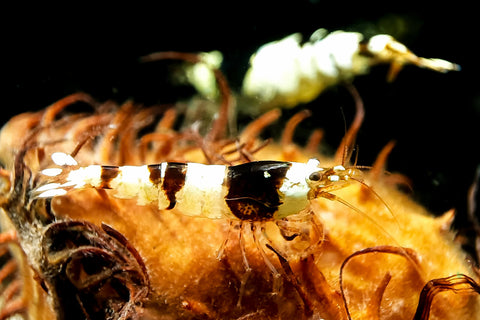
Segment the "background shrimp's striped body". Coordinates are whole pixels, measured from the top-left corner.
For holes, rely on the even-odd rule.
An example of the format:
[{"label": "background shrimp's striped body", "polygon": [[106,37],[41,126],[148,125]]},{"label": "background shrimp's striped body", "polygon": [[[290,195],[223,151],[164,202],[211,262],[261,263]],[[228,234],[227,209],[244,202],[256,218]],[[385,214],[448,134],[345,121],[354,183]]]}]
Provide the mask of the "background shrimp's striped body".
[{"label": "background shrimp's striped body", "polygon": [[[324,29],[317,29],[308,40],[303,43],[301,33],[296,33],[279,40],[265,44],[250,58],[250,67],[245,76],[242,89],[245,96],[256,99],[258,104],[257,108],[264,111],[276,107],[293,107],[313,100],[328,87],[347,81],[351,81],[355,76],[368,73],[371,67],[377,64],[391,64],[388,80],[392,82],[404,64],[411,64],[441,72],[460,70],[459,65],[440,59],[429,59],[416,56],[404,45],[389,35],[381,34],[366,39],[361,33],[355,32],[336,31],[329,33]],[[253,112],[259,110],[253,110],[245,106]]]}]

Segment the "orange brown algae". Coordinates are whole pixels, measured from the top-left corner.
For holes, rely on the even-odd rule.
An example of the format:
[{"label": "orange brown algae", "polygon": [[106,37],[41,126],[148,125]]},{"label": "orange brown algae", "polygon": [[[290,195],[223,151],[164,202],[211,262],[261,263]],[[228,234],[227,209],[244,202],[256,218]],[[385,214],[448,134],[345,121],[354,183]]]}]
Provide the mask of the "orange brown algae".
[{"label": "orange brown algae", "polygon": [[[22,114],[13,118],[5,125],[0,134],[1,180],[1,231],[12,236],[2,238],[0,256],[3,261],[15,261],[16,269],[4,262],[1,270],[8,275],[1,279],[0,320],[18,316],[29,319],[280,319],[480,319],[480,300],[474,292],[478,292],[478,276],[455,240],[455,232],[450,229],[454,216],[453,210],[435,218],[424,208],[396,188],[394,177],[382,173],[386,157],[378,161],[371,170],[365,170],[365,184],[354,183],[333,193],[348,204],[323,198],[313,200],[310,208],[320,228],[314,232],[310,219],[292,216],[282,222],[306,236],[288,241],[281,236],[275,222],[267,222],[265,253],[280,275],[280,284],[277,288],[272,273],[251,237],[249,229],[226,220],[189,217],[175,211],[159,210],[152,206],[138,206],[136,201],[114,198],[108,191],[91,189],[74,191],[50,200],[33,200],[28,191],[38,183],[38,172],[49,165],[52,152],[72,153],[79,164],[138,165],[168,161],[231,164],[237,164],[255,160],[305,161],[317,157],[325,167],[338,164],[339,159],[332,159],[317,153],[320,131],[316,131],[307,148],[293,144],[290,136],[298,123],[309,114],[302,113],[288,125],[280,144],[265,144],[257,138],[260,131],[279,116],[276,110],[249,125],[236,141],[221,136],[225,119],[217,120],[212,127],[216,132],[203,135],[191,130],[176,131],[173,126],[175,115],[174,110],[140,109],[130,102],[120,106],[98,103],[86,94],[74,94],[39,112]],[[92,114],[69,114],[63,109],[78,100],[92,105]],[[350,129],[337,155],[352,145],[356,132]],[[159,121],[153,132],[142,135],[138,133],[154,121]],[[247,276],[241,250],[243,244],[251,271]],[[218,250],[227,239],[221,259],[217,259]],[[18,139],[18,131],[27,137],[24,142]]]}]

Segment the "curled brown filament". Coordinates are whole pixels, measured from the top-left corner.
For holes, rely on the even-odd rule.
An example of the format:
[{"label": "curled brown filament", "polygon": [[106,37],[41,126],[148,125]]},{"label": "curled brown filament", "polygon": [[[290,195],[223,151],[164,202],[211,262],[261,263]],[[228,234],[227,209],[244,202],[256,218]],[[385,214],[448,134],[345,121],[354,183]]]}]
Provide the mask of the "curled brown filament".
[{"label": "curled brown filament", "polygon": [[463,274],[458,274],[447,277],[429,280],[423,288],[420,296],[416,312],[414,316],[413,320],[428,320],[434,299],[436,295],[442,292],[449,291],[456,293],[476,293],[480,294],[480,285],[475,280],[468,276]]},{"label": "curled brown filament", "polygon": [[262,115],[245,127],[241,134],[239,139],[241,143],[245,143],[245,149],[251,149],[255,143],[256,139],[265,128],[266,127],[277,120],[281,115],[281,111],[278,109],[274,109],[269,111]]},{"label": "curled brown filament", "polygon": [[72,94],[56,102],[48,107],[45,111],[42,118],[41,122],[43,126],[47,126],[54,122],[56,116],[64,109],[68,106],[73,104],[77,102],[84,102],[93,106],[97,105],[95,101],[90,95],[83,93],[75,93],[77,94]]},{"label": "curled brown filament", "polygon": [[[135,318],[137,314],[137,309],[149,294],[150,282],[146,267],[140,255],[122,234],[106,224],[102,224],[101,228],[86,221],[66,221],[53,224],[46,230],[42,242],[42,249],[46,258],[44,269],[44,284],[50,295],[54,297],[56,302],[55,308],[60,318],[70,318],[79,316],[83,318],[104,318],[109,309],[121,315],[119,319]],[[72,307],[65,309],[61,307],[66,304]]]},{"label": "curled brown filament", "polygon": [[289,120],[286,125],[282,135],[281,142],[282,147],[288,147],[288,146],[293,144],[293,138],[294,132],[297,127],[300,123],[302,121],[307,118],[311,116],[311,111],[307,109],[306,109],[297,113],[289,119]]},{"label": "curled brown filament", "polygon": [[336,163],[340,163],[344,164],[350,159],[353,152],[354,147],[356,138],[359,130],[363,122],[365,115],[365,111],[363,102],[357,90],[352,86],[348,84],[347,88],[350,92],[354,100],[356,109],[356,113],[353,121],[342,140],[340,145],[337,150],[334,158]]},{"label": "curled brown filament", "polygon": [[20,273],[19,263],[11,254],[8,248],[8,244],[14,244],[18,245],[18,241],[16,231],[11,230],[0,233],[0,320],[7,319],[16,315],[23,315],[27,309],[27,302],[23,290],[23,284]]},{"label": "curled brown filament", "polygon": [[298,151],[294,144],[293,139],[294,134],[295,130],[302,121],[311,116],[311,111],[306,109],[297,113],[290,118],[287,123],[283,132],[281,139],[281,143],[283,155],[284,159],[288,161],[295,161],[295,155]]},{"label": "curled brown filament", "polygon": [[[343,285],[343,270],[346,265],[351,259],[360,255],[378,252],[379,253],[383,253],[399,255],[404,257],[411,262],[414,266],[419,276],[421,277],[420,268],[415,252],[411,249],[386,245],[382,245],[384,246],[379,246],[367,248],[353,253],[344,260],[340,268],[339,278],[339,282],[340,290],[346,314],[348,319],[351,320],[352,318],[348,307],[348,303],[346,297]],[[387,286],[391,276],[387,274],[382,280],[382,284],[376,292],[379,296],[374,298],[380,301],[386,286]],[[368,310],[373,314],[374,314],[374,311]],[[425,319],[423,318],[417,318],[419,319]],[[418,320],[416,318],[413,320]]]},{"label": "curled brown filament", "polygon": [[304,314],[309,317],[313,314],[312,303],[309,298],[307,292],[303,288],[297,278],[294,274],[287,259],[283,256],[274,248],[270,244],[266,244],[266,247],[274,253],[278,258],[282,268],[286,275],[286,280],[290,282],[296,290],[300,298],[303,303]]},{"label": "curled brown filament", "polygon": [[[217,119],[213,122],[212,128],[206,138],[207,141],[212,142],[219,140],[225,135],[225,130],[227,126],[229,113],[230,113],[230,108],[232,104],[232,96],[230,88],[226,79],[222,72],[218,69],[212,68],[221,96],[221,103]],[[200,54],[171,51],[165,52],[158,52],[150,54],[140,58],[140,62],[149,62],[163,60],[183,60],[194,64],[203,62],[202,58]]]}]

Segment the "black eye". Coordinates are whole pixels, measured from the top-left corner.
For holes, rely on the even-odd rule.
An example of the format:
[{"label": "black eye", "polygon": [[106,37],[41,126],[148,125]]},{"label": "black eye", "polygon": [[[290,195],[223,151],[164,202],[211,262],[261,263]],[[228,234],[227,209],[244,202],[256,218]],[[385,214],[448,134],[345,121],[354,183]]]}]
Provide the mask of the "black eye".
[{"label": "black eye", "polygon": [[320,172],[316,171],[318,172],[314,172],[310,174],[309,179],[309,180],[314,181],[319,181],[321,179],[321,175]]}]

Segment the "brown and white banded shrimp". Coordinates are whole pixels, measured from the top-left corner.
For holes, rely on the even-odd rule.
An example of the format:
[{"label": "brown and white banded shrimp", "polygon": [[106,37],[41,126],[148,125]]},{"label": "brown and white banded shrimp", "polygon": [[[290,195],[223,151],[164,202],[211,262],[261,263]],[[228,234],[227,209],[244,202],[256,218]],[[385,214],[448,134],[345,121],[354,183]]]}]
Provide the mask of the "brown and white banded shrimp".
[{"label": "brown and white banded shrimp", "polygon": [[[31,192],[34,199],[69,195],[71,190],[92,188],[119,199],[133,199],[140,206],[152,205],[160,211],[159,219],[164,212],[169,211],[192,217],[208,219],[222,219],[231,222],[228,232],[216,256],[221,259],[234,231],[240,247],[240,257],[246,272],[240,281],[239,304],[244,293],[247,280],[252,269],[245,248],[246,236],[250,235],[264,262],[273,276],[273,292],[278,293],[282,282],[278,263],[273,262],[265,247],[286,259],[306,257],[319,247],[325,235],[322,224],[314,211],[319,210],[318,204],[311,208],[311,202],[323,199],[339,202],[373,222],[379,233],[385,233],[391,242],[397,243],[381,225],[366,213],[333,193],[356,183],[376,195],[364,182],[364,173],[356,166],[337,165],[330,167],[322,167],[318,160],[312,159],[306,162],[284,161],[252,161],[234,165],[221,165],[184,162],[164,162],[157,164],[136,166],[96,165],[81,166],[71,155],[61,152],[53,152],[50,157],[53,164],[41,170],[37,178],[42,183]],[[363,118],[363,105],[357,101],[357,115],[340,148],[341,162],[345,162],[354,142],[354,138]],[[278,116],[274,113],[262,124],[242,135],[240,139],[250,142],[241,146],[249,150],[253,149],[252,136],[257,136],[260,129]],[[283,138],[283,144],[290,144],[288,136],[308,113],[301,112]],[[273,224],[277,226],[282,241],[273,241],[268,226]],[[242,157],[247,155],[239,148],[238,152]],[[394,215],[384,202],[385,210]]]},{"label": "brown and white banded shrimp", "polygon": [[[280,273],[263,249],[265,245],[277,254],[282,254],[266,233],[266,223],[276,223],[284,240],[291,241],[298,237],[305,238],[310,245],[303,246],[304,251],[301,256],[306,257],[322,242],[324,236],[321,224],[310,207],[310,201],[324,199],[337,201],[368,218],[376,225],[380,232],[388,233],[375,221],[366,214],[332,192],[349,186],[354,181],[365,187],[363,172],[354,166],[346,167],[339,165],[329,168],[321,167],[318,160],[312,158],[306,163],[279,161],[254,161],[236,165],[209,165],[197,163],[166,162],[140,166],[125,166],[99,165],[79,166],[72,156],[59,152],[51,154],[52,159],[56,166],[41,170],[44,182],[33,191],[34,198],[49,198],[66,195],[72,190],[93,188],[99,190],[107,190],[115,197],[121,199],[134,199],[139,206],[152,205],[162,212],[171,211],[196,218],[223,219],[230,221],[229,235],[232,228],[237,228],[241,254],[246,272],[240,291],[240,300],[243,293],[243,288],[251,270],[243,243],[244,232],[251,233],[264,261],[273,274],[274,292],[278,292],[280,284]],[[228,234],[216,257],[221,258],[229,237]],[[307,231],[298,225],[306,222],[310,223],[311,231]]]},{"label": "brown and white banded shrimp", "polygon": [[[59,166],[45,169],[41,173],[53,181],[39,186],[34,192],[36,198],[48,198],[67,194],[68,190],[85,188],[110,189],[115,197],[125,199],[135,199],[139,205],[153,204],[160,210],[173,210],[187,216],[212,219],[227,219],[240,225],[240,236],[245,225],[250,225],[257,246],[264,230],[264,223],[270,221],[280,221],[308,210],[309,201],[319,194],[316,189],[324,187],[319,184],[320,176],[325,170],[331,176],[329,181],[333,183],[336,179],[347,180],[348,174],[338,175],[339,171],[344,169],[337,167],[329,171],[318,166],[318,161],[314,160],[304,163],[273,161],[255,161],[233,166],[192,163],[166,162],[159,164],[139,166],[112,166],[92,165],[84,167],[77,166],[74,159],[64,153],[55,153],[51,156]],[[265,259],[272,271],[278,276],[278,272],[269,261]],[[247,258],[243,256],[248,271],[249,268]],[[266,257],[260,246],[263,256]]]}]

